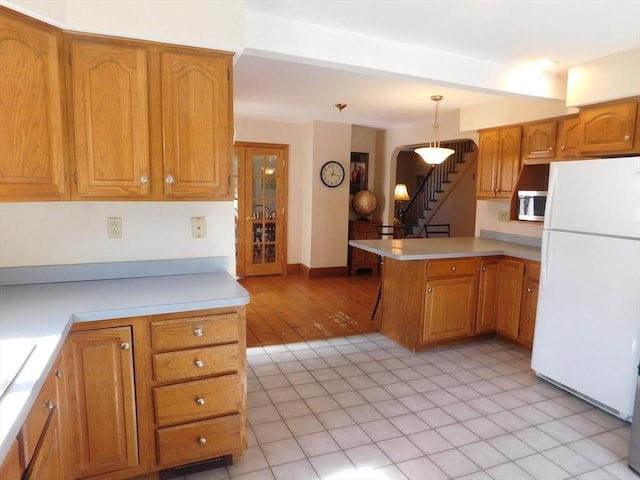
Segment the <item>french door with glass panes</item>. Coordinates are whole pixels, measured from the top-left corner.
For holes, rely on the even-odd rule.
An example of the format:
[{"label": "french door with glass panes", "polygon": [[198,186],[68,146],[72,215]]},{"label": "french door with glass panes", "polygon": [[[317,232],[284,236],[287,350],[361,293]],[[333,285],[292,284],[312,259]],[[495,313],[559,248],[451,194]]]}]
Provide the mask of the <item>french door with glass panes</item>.
[{"label": "french door with glass panes", "polygon": [[288,147],[284,145],[244,143],[237,142],[235,146],[235,155],[237,159],[238,175],[238,203],[237,274],[241,276],[280,274],[286,272],[286,223],[287,173],[286,164]]}]

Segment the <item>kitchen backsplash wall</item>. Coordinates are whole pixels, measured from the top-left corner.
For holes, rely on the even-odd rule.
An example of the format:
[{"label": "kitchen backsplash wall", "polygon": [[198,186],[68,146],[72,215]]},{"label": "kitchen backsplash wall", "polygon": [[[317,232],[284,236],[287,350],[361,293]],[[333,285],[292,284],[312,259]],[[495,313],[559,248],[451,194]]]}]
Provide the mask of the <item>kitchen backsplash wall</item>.
[{"label": "kitchen backsplash wall", "polygon": [[[0,203],[0,267],[47,265],[141,260],[222,256],[227,258],[227,271],[235,276],[235,216],[233,202],[75,202]],[[122,238],[114,239],[107,238],[107,217],[122,217]],[[203,238],[192,238],[191,217],[206,217],[207,236]]]}]

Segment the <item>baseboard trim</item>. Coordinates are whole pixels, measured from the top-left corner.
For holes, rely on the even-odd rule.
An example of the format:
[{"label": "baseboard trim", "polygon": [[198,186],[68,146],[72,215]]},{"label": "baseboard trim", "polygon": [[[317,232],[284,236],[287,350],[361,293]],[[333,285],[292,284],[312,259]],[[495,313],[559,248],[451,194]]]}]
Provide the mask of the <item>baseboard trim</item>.
[{"label": "baseboard trim", "polygon": [[305,265],[301,264],[300,267],[300,273],[310,279],[329,278],[344,277],[348,276],[348,270],[347,266],[341,267],[310,268]]}]

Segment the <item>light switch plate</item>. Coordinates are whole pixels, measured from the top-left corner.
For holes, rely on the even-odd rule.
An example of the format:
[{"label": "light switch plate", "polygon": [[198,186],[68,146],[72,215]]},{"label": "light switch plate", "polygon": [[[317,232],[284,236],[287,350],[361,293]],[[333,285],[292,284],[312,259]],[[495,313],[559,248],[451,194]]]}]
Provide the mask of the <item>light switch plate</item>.
[{"label": "light switch plate", "polygon": [[192,231],[192,238],[206,238],[207,234],[206,217],[191,217]]}]

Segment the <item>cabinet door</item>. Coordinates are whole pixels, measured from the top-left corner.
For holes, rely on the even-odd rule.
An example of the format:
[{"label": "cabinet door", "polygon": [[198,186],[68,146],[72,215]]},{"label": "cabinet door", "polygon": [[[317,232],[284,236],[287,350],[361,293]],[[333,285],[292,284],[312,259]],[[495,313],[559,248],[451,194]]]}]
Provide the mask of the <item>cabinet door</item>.
[{"label": "cabinet door", "polygon": [[479,148],[477,174],[477,198],[495,198],[497,166],[499,159],[499,153],[500,139],[498,130],[493,130],[480,133],[479,142]]},{"label": "cabinet door", "polygon": [[518,339],[521,297],[524,271],[524,262],[520,260],[506,258],[501,260],[499,270],[497,317],[496,332],[513,339]]},{"label": "cabinet door", "polygon": [[233,200],[230,182],[232,156],[232,113],[230,56],[221,54],[204,55],[164,52],[160,54],[161,68],[161,89],[164,177],[164,195],[170,197],[190,197]]},{"label": "cabinet door", "polygon": [[143,48],[125,44],[109,43],[72,38],[70,43],[72,106],[74,124],[75,168],[78,197],[111,196],[144,197],[150,194],[149,171],[148,98],[147,75],[147,55]]},{"label": "cabinet door", "polygon": [[523,148],[522,157],[526,159],[537,159],[554,158],[555,154],[556,133],[557,129],[557,122],[554,120],[532,124],[528,124],[523,127]]},{"label": "cabinet door", "polygon": [[60,34],[53,29],[4,11],[0,19],[0,116],[0,201],[51,200],[69,198],[65,175],[67,158],[66,139],[64,128],[61,71],[59,63]]},{"label": "cabinet door", "polygon": [[491,259],[483,259],[481,263],[479,281],[478,304],[475,332],[479,334],[484,333],[495,332],[496,326],[496,318],[499,268],[500,258],[493,258]]},{"label": "cabinet door", "polygon": [[580,153],[597,154],[605,154],[626,153],[634,151],[634,140],[636,125],[636,116],[638,105],[638,101],[627,101],[629,102],[609,104],[581,108],[579,114],[581,129]]},{"label": "cabinet door", "polygon": [[534,333],[540,273],[540,263],[527,262],[526,267],[522,296],[519,331],[518,338],[521,342],[529,346],[533,346],[533,339]]},{"label": "cabinet door", "polygon": [[431,343],[437,341],[453,339],[468,336],[473,333],[473,325],[475,318],[477,293],[475,276],[463,276],[461,277],[436,279],[427,281],[426,286],[425,309],[424,325],[422,335],[422,343]]},{"label": "cabinet door", "polygon": [[510,198],[515,188],[520,169],[521,159],[521,141],[522,131],[521,127],[513,127],[500,130],[500,141],[496,197],[501,198]]},{"label": "cabinet door", "polygon": [[20,480],[22,476],[23,470],[20,464],[19,446],[17,438],[13,442],[5,458],[0,466],[0,478],[3,480]]},{"label": "cabinet door", "polygon": [[[36,429],[25,427],[22,434],[24,450],[28,450],[31,446],[35,447],[23,480],[31,479],[36,480],[61,480],[69,478],[67,463],[67,454],[65,429],[66,421],[66,389],[64,359],[62,354],[57,360],[42,390],[46,392],[44,397],[39,395],[35,408],[42,404],[45,408],[46,416],[44,426],[41,431],[37,420],[38,414],[34,415],[34,410],[30,413],[27,425],[35,418]],[[25,451],[23,455],[28,456]]]},{"label": "cabinet door", "polygon": [[131,329],[126,326],[80,332],[71,332],[65,345],[68,374],[68,405],[71,448],[72,473],[74,478],[81,478],[123,470],[138,465],[137,423],[136,423]]},{"label": "cabinet door", "polygon": [[556,156],[560,158],[573,158],[577,156],[580,136],[580,123],[577,115],[575,116],[563,119],[558,122],[558,135]]}]

